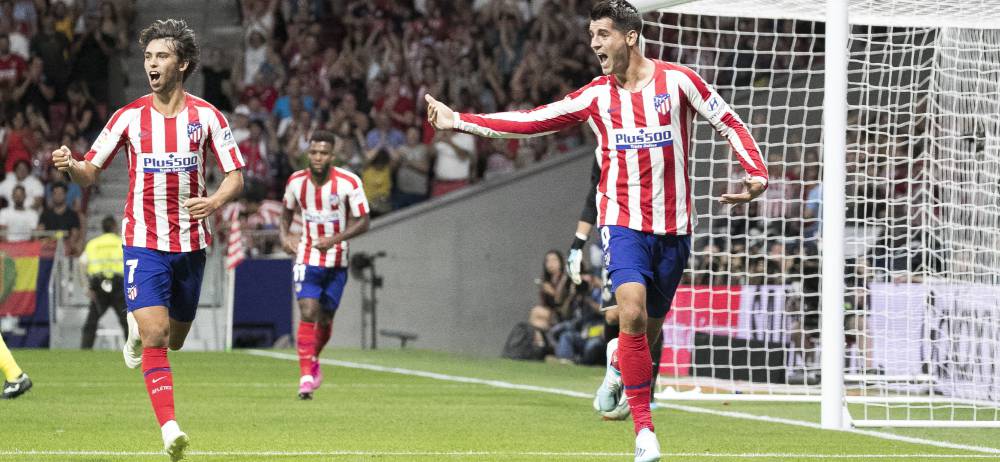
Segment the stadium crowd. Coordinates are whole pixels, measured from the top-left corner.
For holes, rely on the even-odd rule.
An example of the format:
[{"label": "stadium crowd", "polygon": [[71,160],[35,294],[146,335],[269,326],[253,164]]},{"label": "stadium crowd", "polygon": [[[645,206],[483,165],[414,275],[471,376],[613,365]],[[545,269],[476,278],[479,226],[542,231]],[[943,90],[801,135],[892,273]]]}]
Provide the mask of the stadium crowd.
[{"label": "stadium crowd", "polygon": [[123,61],[131,30],[134,5],[132,0],[77,1],[67,0],[0,0],[0,142],[4,178],[0,183],[0,228],[5,230],[5,240],[28,240],[39,230],[46,236],[68,236],[66,250],[69,255],[78,255],[82,249],[88,193],[50,166],[50,153],[60,145],[70,146],[74,152],[86,152],[102,128],[109,106],[123,103],[125,77]]},{"label": "stadium crowd", "polygon": [[[461,133],[435,133],[425,121],[421,101],[429,93],[448,100],[461,110],[474,112],[526,109],[560,97],[589,80],[585,67],[592,57],[578,31],[589,5],[584,1],[552,2],[477,1],[468,9],[450,1],[308,2],[269,0],[246,0],[241,3],[245,40],[240,56],[226,56],[223,49],[206,50],[204,98],[222,109],[232,109],[235,134],[249,165],[248,178],[264,185],[269,199],[279,198],[286,176],[303,165],[301,155],[312,130],[323,128],[339,134],[339,149],[349,160],[346,166],[361,175],[375,216],[512,171],[584,144],[582,130],[574,130],[558,136],[525,141],[483,140]],[[573,21],[561,21],[568,13]],[[538,48],[527,43],[545,43]]]}]

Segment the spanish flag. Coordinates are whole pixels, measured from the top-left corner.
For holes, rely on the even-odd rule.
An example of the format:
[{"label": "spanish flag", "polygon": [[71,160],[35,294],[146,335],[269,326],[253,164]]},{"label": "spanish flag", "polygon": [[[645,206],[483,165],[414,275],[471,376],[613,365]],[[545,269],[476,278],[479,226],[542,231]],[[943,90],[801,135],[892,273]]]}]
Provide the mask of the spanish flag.
[{"label": "spanish flag", "polygon": [[42,249],[42,241],[27,241],[23,242],[0,242],[0,316],[29,316],[35,313],[36,303],[37,282],[39,270],[39,260]]}]

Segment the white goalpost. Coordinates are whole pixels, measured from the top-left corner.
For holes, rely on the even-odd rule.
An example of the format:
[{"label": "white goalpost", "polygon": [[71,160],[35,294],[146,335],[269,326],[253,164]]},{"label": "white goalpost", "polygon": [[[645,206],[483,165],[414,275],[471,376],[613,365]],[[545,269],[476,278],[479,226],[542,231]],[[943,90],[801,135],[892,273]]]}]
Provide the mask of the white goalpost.
[{"label": "white goalpost", "polygon": [[875,426],[1000,427],[1000,0],[853,0],[837,1],[789,0],[635,0],[644,14],[643,46],[647,56],[688,65],[710,82],[751,127],[769,166],[771,182],[765,196],[747,207],[727,207],[715,202],[719,194],[740,187],[742,172],[726,145],[704,122],[695,122],[690,168],[697,222],[690,267],[665,324],[658,399],[803,401],[820,403],[823,427]]}]

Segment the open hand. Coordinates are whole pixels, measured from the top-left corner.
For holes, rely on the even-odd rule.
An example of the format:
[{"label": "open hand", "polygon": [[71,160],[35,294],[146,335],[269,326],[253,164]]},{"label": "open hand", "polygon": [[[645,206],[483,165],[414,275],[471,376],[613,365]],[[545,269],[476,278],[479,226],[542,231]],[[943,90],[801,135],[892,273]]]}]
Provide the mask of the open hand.
[{"label": "open hand", "polygon": [[764,189],[764,184],[758,181],[748,178],[743,181],[746,188],[745,192],[732,194],[723,194],[721,197],[720,202],[724,204],[740,204],[749,202],[763,193]]}]

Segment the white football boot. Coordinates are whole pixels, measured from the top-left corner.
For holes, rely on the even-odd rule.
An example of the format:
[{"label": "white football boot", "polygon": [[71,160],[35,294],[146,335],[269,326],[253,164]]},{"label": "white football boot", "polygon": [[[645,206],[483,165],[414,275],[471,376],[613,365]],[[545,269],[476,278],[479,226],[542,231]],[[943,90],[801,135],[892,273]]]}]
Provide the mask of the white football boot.
[{"label": "white football boot", "polygon": [[655,434],[647,428],[642,428],[636,437],[634,462],[655,462],[661,460],[660,446]]},{"label": "white football boot", "polygon": [[190,439],[179,427],[176,421],[172,420],[167,422],[161,427],[161,431],[164,444],[164,450],[171,458],[171,462],[177,462],[183,460],[185,456],[185,452],[190,443]]},{"label": "white football boot", "polygon": [[599,412],[609,412],[615,409],[618,404],[621,397],[623,388],[621,374],[618,368],[618,359],[617,355],[618,343],[618,339],[614,338],[608,343],[606,353],[607,360],[606,373],[602,383],[596,392],[593,404],[595,409]]},{"label": "white football boot", "polygon": [[125,341],[123,348],[123,354],[125,363],[127,367],[134,369],[138,367],[142,364],[142,342],[139,334],[139,330],[137,322],[132,312],[128,312],[127,315],[128,337]]},{"label": "white football boot", "polygon": [[628,419],[630,415],[630,408],[625,393],[621,393],[617,406],[611,411],[605,412],[601,412],[602,419],[606,421],[622,421]]}]

